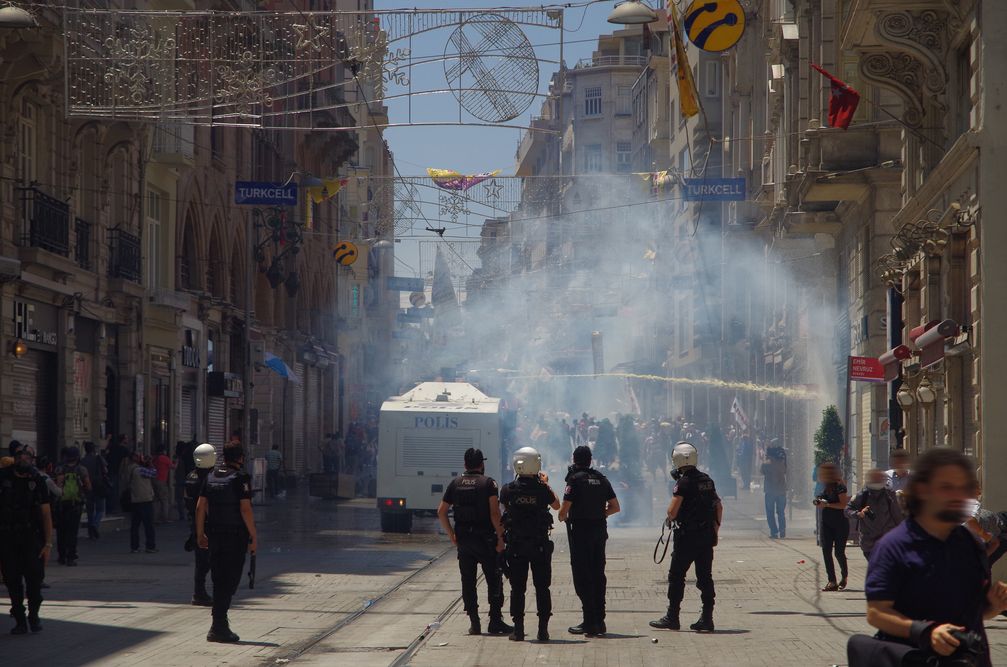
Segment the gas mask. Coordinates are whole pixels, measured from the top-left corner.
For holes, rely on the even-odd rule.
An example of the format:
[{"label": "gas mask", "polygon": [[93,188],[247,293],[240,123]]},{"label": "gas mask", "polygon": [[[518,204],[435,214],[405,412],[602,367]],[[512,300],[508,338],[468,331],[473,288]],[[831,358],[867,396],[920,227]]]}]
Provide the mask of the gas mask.
[{"label": "gas mask", "polygon": [[671,475],[672,479],[676,480],[676,481],[680,479],[682,475],[682,471],[680,469],[676,468],[671,471]]},{"label": "gas mask", "polygon": [[866,484],[867,488],[872,491],[880,491],[886,488],[886,484],[883,482],[874,482]]}]

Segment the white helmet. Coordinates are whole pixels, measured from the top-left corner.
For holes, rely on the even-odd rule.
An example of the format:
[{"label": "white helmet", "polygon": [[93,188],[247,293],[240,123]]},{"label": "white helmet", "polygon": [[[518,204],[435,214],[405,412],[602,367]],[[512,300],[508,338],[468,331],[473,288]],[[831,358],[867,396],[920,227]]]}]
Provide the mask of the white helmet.
[{"label": "white helmet", "polygon": [[193,455],[195,464],[197,468],[208,469],[213,468],[216,462],[217,456],[215,447],[211,444],[207,443],[203,443],[196,447]]},{"label": "white helmet", "polygon": [[520,476],[530,476],[537,475],[541,470],[541,455],[533,447],[523,447],[516,451],[513,458],[513,467],[516,474]]},{"label": "white helmet", "polygon": [[673,463],[676,469],[681,469],[687,466],[696,466],[698,463],[698,453],[696,449],[692,444],[683,441],[678,443],[673,449],[672,458]]}]

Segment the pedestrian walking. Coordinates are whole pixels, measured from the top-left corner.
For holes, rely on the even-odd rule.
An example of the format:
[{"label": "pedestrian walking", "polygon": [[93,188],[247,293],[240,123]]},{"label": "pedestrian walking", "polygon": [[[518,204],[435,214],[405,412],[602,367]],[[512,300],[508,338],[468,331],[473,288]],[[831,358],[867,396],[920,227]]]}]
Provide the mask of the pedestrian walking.
[{"label": "pedestrian walking", "polygon": [[124,491],[128,490],[128,484],[123,484],[122,468],[130,459],[130,450],[127,445],[127,436],[121,435],[114,439],[110,434],[107,439],[105,451],[109,472],[109,478],[113,487],[110,492],[106,509],[110,512],[117,510],[128,511],[121,504],[120,500]]},{"label": "pedestrian walking", "polygon": [[206,476],[196,507],[196,527],[198,546],[209,550],[211,578],[213,583],[212,624],[206,638],[209,642],[231,643],[239,641],[240,637],[229,628],[228,611],[241,579],[246,553],[254,557],[257,550],[257,535],[251,501],[252,493],[250,476],[243,471],[245,457],[242,445],[231,441],[223,448],[224,463]]},{"label": "pedestrian walking", "polygon": [[[820,527],[820,541],[829,583],[822,589],[823,592],[842,591],[847,587],[848,567],[845,551],[850,527],[845,512],[849,499],[847,488],[841,477],[839,466],[831,461],[819,465],[817,479],[823,486],[822,492],[814,500],[815,506],[821,510]],[[833,552],[840,567],[841,578],[837,583]]]},{"label": "pedestrian walking", "polygon": [[895,491],[887,486],[886,473],[879,469],[871,469],[866,474],[866,483],[863,489],[848,502],[846,509],[846,516],[857,520],[860,537],[860,546],[866,560],[870,561],[872,551],[879,540],[888,532],[902,522],[904,515]]},{"label": "pedestrian walking", "polygon": [[62,464],[55,469],[55,481],[62,491],[57,504],[56,521],[58,563],[76,567],[78,558],[77,546],[80,523],[86,497],[92,489],[87,469],[80,462],[80,454],[77,445],[65,449]]},{"label": "pedestrian walking", "polygon": [[204,443],[195,448],[192,456],[195,468],[187,475],[184,490],[184,505],[187,512],[190,525],[190,534],[186,544],[186,550],[194,552],[194,586],[191,604],[197,606],[212,606],[213,601],[206,588],[206,578],[210,571],[210,559],[209,550],[199,546],[196,529],[196,519],[197,503],[207,476],[213,469],[216,463],[216,451],[212,444]]},{"label": "pedestrian walking", "polygon": [[667,524],[673,527],[673,552],[668,575],[668,591],[669,607],[664,617],[648,624],[654,628],[676,630],[680,629],[680,609],[685,589],[685,578],[689,568],[695,565],[696,585],[701,594],[702,610],[699,620],[689,627],[696,632],[714,632],[713,612],[715,601],[715,586],[712,574],[712,567],[722,519],[723,507],[712,478],[697,469],[698,455],[696,448],[688,442],[680,442],[673,450],[675,487],[667,513]]},{"label": "pedestrian walking", "polygon": [[739,441],[736,460],[738,469],[742,480],[743,489],[747,491],[751,489],[751,481],[753,464],[754,450],[755,445],[750,431],[746,429],[741,437]]},{"label": "pedestrian walking", "polygon": [[97,453],[95,443],[87,440],[84,444],[85,455],[81,460],[81,465],[86,469],[91,487],[85,497],[85,507],[87,518],[88,537],[93,540],[99,539],[101,522],[105,514],[107,498],[111,489],[109,479],[108,466],[103,457]]},{"label": "pedestrian walking", "polygon": [[782,539],[786,537],[786,509],[788,486],[786,453],[782,447],[776,446],[767,448],[767,460],[761,467],[765,497],[765,509],[771,539]]},{"label": "pedestrian walking", "polygon": [[[10,612],[16,623],[10,634],[19,635],[27,634],[29,627],[34,634],[42,630],[39,613],[43,601],[41,591],[44,575],[44,565],[51,551],[53,526],[48,492],[44,481],[33,466],[34,452],[28,447],[19,445],[13,465],[0,470],[0,570],[11,601]],[[24,604],[26,595],[28,604],[27,611]]]},{"label": "pedestrian walking", "polygon": [[[481,567],[487,585],[490,610],[487,630],[489,634],[509,634],[515,629],[503,621],[502,612],[504,598],[501,573],[497,566],[497,554],[503,552],[505,547],[503,528],[500,515],[497,482],[485,474],[485,458],[480,449],[470,448],[464,454],[465,472],[450,482],[438,507],[438,516],[442,526],[456,548],[462,587],[464,609],[470,620],[469,635],[481,635],[481,625],[478,607],[477,568]],[[453,509],[454,526],[449,522],[448,514]]]},{"label": "pedestrian walking", "polygon": [[124,498],[131,514],[130,544],[132,553],[139,553],[140,548],[139,531],[141,524],[144,528],[145,546],[146,553],[157,553],[154,522],[154,491],[152,482],[157,473],[148,460],[140,453],[136,453],[129,462],[123,465],[124,490]]},{"label": "pedestrian walking", "polygon": [[270,450],[266,453],[267,468],[266,473],[267,493],[268,497],[273,498],[277,497],[279,490],[280,473],[283,459],[280,450],[279,445],[274,444]]},{"label": "pedestrian walking", "polygon": [[500,503],[504,508],[503,522],[505,533],[505,556],[511,587],[510,610],[514,627],[510,640],[521,641],[525,638],[524,621],[526,587],[530,568],[535,588],[538,623],[537,640],[549,641],[548,626],[552,608],[550,589],[554,543],[549,539],[553,524],[550,508],[558,510],[561,505],[548,484],[548,476],[541,469],[541,457],[535,449],[528,447],[515,451],[512,463],[517,478],[501,488]]},{"label": "pedestrian walking", "polygon": [[902,493],[908,484],[911,473],[911,458],[909,452],[903,448],[897,448],[892,451],[890,457],[890,461],[892,468],[886,471],[887,485],[894,491]]},{"label": "pedestrian walking", "polygon": [[152,462],[157,474],[152,480],[152,484],[154,491],[154,509],[155,523],[167,523],[171,521],[170,514],[171,506],[170,481],[170,474],[175,465],[167,455],[167,447],[159,446]]},{"label": "pedestrian walking", "polygon": [[559,521],[567,523],[567,529],[574,586],[582,606],[582,622],[567,629],[572,634],[583,634],[587,636],[603,636],[607,631],[605,620],[605,601],[607,581],[605,574],[605,551],[607,539],[607,517],[620,512],[619,502],[609,480],[602,474],[591,467],[592,458],[591,449],[587,446],[580,446],[573,451],[573,462],[566,479],[567,485],[559,514]]}]

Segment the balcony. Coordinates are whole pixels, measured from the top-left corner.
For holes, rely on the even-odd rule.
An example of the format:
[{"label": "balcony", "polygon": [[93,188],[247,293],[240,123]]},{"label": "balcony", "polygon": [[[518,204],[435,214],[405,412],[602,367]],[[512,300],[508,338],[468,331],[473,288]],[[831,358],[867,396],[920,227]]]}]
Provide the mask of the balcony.
[{"label": "balcony", "polygon": [[650,59],[646,56],[618,55],[599,55],[579,60],[575,69],[581,69],[605,67],[645,67],[648,63]]},{"label": "balcony", "polygon": [[178,123],[161,123],[155,127],[153,136],[152,153],[155,161],[181,166],[189,166],[193,164],[195,147],[194,136],[195,129],[193,125]]},{"label": "balcony", "polygon": [[110,250],[109,265],[109,277],[128,280],[137,283],[141,282],[141,250],[139,238],[118,229],[112,229],[109,235]]},{"label": "balcony", "polygon": [[69,205],[46,194],[34,187],[18,188],[21,193],[24,204],[25,217],[19,242],[21,246],[27,248],[39,248],[65,257],[69,256]]},{"label": "balcony", "polygon": [[80,218],[75,218],[75,232],[74,259],[79,267],[86,270],[92,270],[92,252],[91,248],[92,232],[93,224]]}]

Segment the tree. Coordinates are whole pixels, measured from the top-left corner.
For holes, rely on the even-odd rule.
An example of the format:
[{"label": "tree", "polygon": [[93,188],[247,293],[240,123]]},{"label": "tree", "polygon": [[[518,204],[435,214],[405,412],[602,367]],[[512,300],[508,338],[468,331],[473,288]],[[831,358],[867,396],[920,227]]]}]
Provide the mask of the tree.
[{"label": "tree", "polygon": [[815,463],[816,467],[825,462],[833,462],[840,465],[844,444],[844,436],[843,429],[836,406],[830,405],[823,410],[821,423],[814,436],[815,450]]}]

